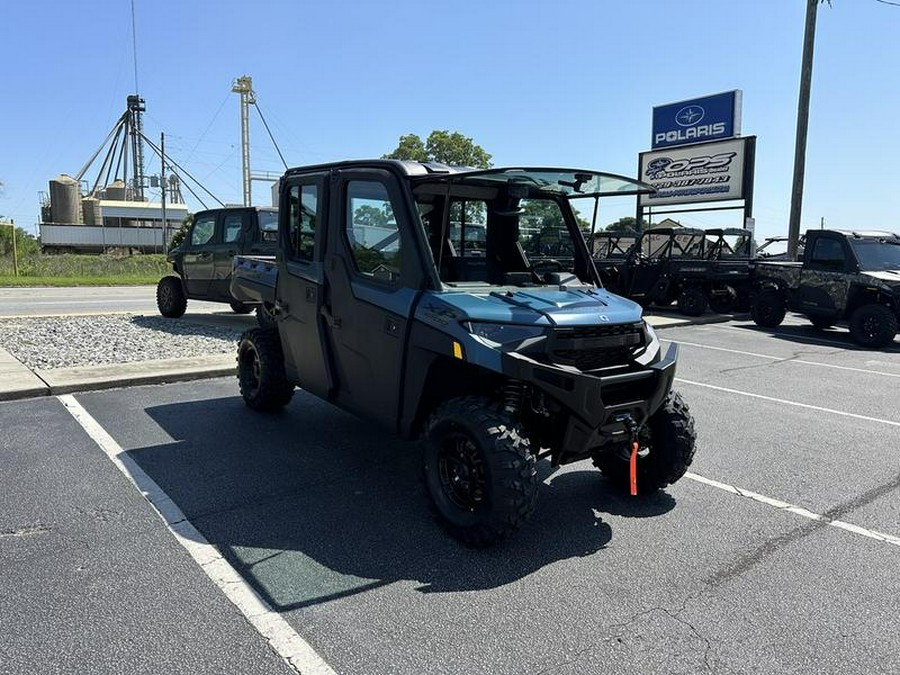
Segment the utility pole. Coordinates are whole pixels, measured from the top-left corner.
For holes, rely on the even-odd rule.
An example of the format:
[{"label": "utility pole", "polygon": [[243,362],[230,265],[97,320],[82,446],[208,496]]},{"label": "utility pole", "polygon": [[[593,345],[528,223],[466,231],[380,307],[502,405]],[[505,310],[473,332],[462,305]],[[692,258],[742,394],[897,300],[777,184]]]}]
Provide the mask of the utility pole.
[{"label": "utility pole", "polygon": [[788,238],[788,259],[796,259],[799,238],[805,170],[805,163],[809,110],[817,10],[820,0],[807,0],[807,7],[802,60],[796,136],[792,194]]},{"label": "utility pole", "polygon": [[251,206],[250,150],[249,131],[249,104],[255,104],[255,97],[252,87],[252,78],[248,76],[243,76],[236,79],[232,87],[232,92],[240,94],[241,130],[242,163],[243,183],[243,206]]},{"label": "utility pole", "polygon": [[168,224],[166,210],[166,185],[165,162],[165,156],[164,133],[161,132],[160,148],[161,168],[160,182],[161,190],[162,224],[162,252],[166,254],[168,239]]}]

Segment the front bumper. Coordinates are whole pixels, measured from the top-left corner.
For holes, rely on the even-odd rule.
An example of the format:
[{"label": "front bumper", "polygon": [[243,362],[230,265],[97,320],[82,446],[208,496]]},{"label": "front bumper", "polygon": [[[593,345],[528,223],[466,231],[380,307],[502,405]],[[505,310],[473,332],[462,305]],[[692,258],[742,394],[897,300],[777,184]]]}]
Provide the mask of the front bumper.
[{"label": "front bumper", "polygon": [[508,377],[529,383],[551,397],[569,413],[562,439],[562,446],[555,454],[554,463],[565,463],[589,456],[592,449],[606,444],[627,441],[629,437],[625,421],[629,416],[639,428],[663,405],[674,381],[679,346],[673,343],[659,361],[640,370],[605,376],[596,376],[583,373],[576,369],[543,364],[517,353],[503,354],[503,371]]}]

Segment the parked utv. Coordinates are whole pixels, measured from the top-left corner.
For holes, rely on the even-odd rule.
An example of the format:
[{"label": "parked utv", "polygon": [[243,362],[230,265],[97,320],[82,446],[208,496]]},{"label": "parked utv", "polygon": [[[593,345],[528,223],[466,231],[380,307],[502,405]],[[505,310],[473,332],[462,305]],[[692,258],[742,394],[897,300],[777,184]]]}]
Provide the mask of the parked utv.
[{"label": "parked utv", "polygon": [[751,317],[758,326],[775,327],[783,321],[787,310],[805,314],[816,327],[823,329],[846,321],[854,341],[863,347],[878,348],[890,344],[897,334],[900,315],[900,235],[879,231],[808,230],[806,234],[804,251],[800,262],[780,262],[758,261],[754,264],[753,277],[755,294],[751,307]]},{"label": "parked utv", "polygon": [[682,227],[657,227],[643,230],[638,241],[629,251],[622,264],[615,266],[615,274],[606,273],[608,287],[613,291],[630,298],[647,307],[653,304],[665,307],[677,302],[679,311],[688,316],[701,316],[709,307],[719,313],[731,311],[736,299],[735,285],[746,282],[749,277],[749,257],[744,263],[707,257],[707,232],[701,229]]},{"label": "parked utv", "polygon": [[594,263],[604,286],[613,287],[618,283],[622,272],[622,268],[632,250],[640,238],[640,233],[631,231],[602,231],[594,234],[590,248]]},{"label": "parked utv", "polygon": [[649,192],[646,185],[612,174],[566,169],[461,169],[433,163],[369,160],[289,169],[281,183],[278,261],[236,256],[231,292],[243,303],[271,302],[275,309],[276,327],[246,331],[238,346],[238,379],[243,400],[253,409],[270,410],[287,405],[296,386],[407,438],[421,439],[426,489],[443,528],[469,546],[488,546],[515,532],[533,512],[539,488],[535,462],[548,457],[554,466],[590,458],[615,485],[643,495],[681,479],[694,455],[694,424],[685,402],[672,390],[678,347],[672,344],[664,355],[653,329],[642,320],[640,306],[603,290],[569,201],[574,198]]},{"label": "parked utv", "polygon": [[[277,208],[230,207],[197,212],[181,244],[170,251],[167,258],[175,273],[164,277],[158,283],[156,296],[160,315],[176,319],[185,313],[188,299],[228,303],[236,313],[245,314],[253,310],[253,305],[239,302],[231,295],[230,284],[234,256],[240,253],[274,256],[277,249]],[[257,318],[261,325],[271,321],[271,312],[257,305]]]}]

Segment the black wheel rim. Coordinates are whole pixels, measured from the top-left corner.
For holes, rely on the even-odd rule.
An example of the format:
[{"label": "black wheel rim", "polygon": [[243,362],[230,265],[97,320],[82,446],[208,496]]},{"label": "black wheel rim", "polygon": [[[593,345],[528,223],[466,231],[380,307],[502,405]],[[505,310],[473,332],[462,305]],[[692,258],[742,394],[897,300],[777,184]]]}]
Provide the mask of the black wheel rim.
[{"label": "black wheel rim", "polygon": [[261,366],[259,356],[255,348],[251,346],[246,346],[242,352],[241,359],[241,373],[245,391],[252,397],[258,393],[260,387],[261,377]]},{"label": "black wheel rim", "polygon": [[161,288],[161,292],[160,292],[162,304],[167,307],[171,306],[172,300],[172,290],[170,285],[166,284]]},{"label": "black wheel rim", "polygon": [[486,472],[484,460],[476,446],[468,436],[458,432],[450,435],[441,446],[438,457],[438,469],[442,491],[449,501],[458,508],[465,511],[473,511],[486,501]]},{"label": "black wheel rim", "polygon": [[862,332],[864,337],[868,340],[874,340],[881,336],[881,323],[876,315],[866,315],[862,322]]}]

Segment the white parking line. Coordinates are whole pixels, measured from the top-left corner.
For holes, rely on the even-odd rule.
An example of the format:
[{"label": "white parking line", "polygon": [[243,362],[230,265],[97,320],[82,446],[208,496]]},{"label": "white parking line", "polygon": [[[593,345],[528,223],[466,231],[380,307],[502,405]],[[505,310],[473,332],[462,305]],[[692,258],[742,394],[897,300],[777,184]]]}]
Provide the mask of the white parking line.
[{"label": "white parking line", "polygon": [[[706,324],[701,328],[709,328],[717,330],[739,331],[745,335],[752,334],[764,334],[766,330],[770,331],[775,335],[790,335],[790,333],[770,329],[760,329],[755,326],[750,325],[746,327],[735,326],[719,324]],[[847,342],[835,341],[806,335],[798,335],[796,339],[807,342],[839,347],[856,351],[865,351],[849,340],[849,333]],[[897,353],[898,350],[888,347],[883,349],[890,353]],[[786,325],[797,326],[801,326],[805,324],[801,323],[792,323]]]},{"label": "white parking line", "polygon": [[751,352],[721,347],[706,345],[678,340],[660,340],[663,342],[671,342],[686,346],[706,349],[731,353],[772,360],[778,362],[793,363],[842,370],[889,377],[900,378],[900,373],[890,373],[859,368],[814,362],[786,357],[782,357]]},{"label": "white parking line", "polygon": [[860,527],[844,521],[831,519],[823,515],[814,513],[806,509],[747,490],[731,485],[710,479],[700,475],[689,472],[685,474],[685,478],[749,499],[812,520],[825,523],[830,526],[892,545],[900,547],[900,538],[894,536]]},{"label": "white parking line", "polygon": [[293,670],[304,675],[337,675],[334,671],[294,629],[253,590],[240,575],[187,519],[180,509],[81,405],[72,395],[59,395],[58,399],[119,470],[124,474],[151,503],[176,539],[187,551],[206,574]]},{"label": "white parking line", "polygon": [[900,427],[900,422],[867,416],[857,414],[788,400],[771,397],[763,395],[687,380],[680,378],[676,378],[676,382],[680,383],[748,397],[760,399],[776,403],[809,409],[836,415],[844,416],[852,418]]}]

